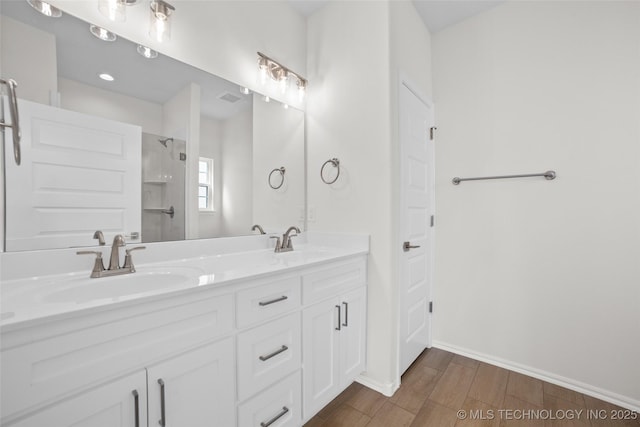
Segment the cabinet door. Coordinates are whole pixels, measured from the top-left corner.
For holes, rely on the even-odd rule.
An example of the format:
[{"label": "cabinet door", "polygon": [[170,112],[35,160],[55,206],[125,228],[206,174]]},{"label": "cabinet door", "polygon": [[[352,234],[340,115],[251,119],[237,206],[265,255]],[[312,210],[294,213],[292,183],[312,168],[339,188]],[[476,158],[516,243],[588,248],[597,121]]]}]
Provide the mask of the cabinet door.
[{"label": "cabinet door", "polygon": [[340,375],[343,388],[351,384],[356,377],[365,370],[366,366],[366,288],[363,287],[346,294],[341,298],[342,320],[340,335]]},{"label": "cabinet door", "polygon": [[304,410],[303,415],[306,420],[314,414],[338,394],[340,390],[339,350],[340,326],[339,320],[341,307],[339,299],[333,299],[312,305],[303,311],[303,388]]},{"label": "cabinet door", "polygon": [[230,337],[183,354],[156,365],[147,368],[149,397],[149,426],[162,425],[168,427],[201,426],[235,426],[235,364],[232,338]]},{"label": "cabinet door", "polygon": [[143,370],[139,372],[95,388],[51,406],[17,422],[11,425],[15,427],[40,427],[45,426],[68,427],[138,427],[147,426],[146,372]]}]

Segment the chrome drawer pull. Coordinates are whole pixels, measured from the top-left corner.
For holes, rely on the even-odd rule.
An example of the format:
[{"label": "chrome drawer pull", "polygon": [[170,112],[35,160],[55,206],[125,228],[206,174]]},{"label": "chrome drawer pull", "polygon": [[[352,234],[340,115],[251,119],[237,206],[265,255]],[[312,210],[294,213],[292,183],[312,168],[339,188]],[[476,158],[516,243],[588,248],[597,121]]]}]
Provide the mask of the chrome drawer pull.
[{"label": "chrome drawer pull", "polygon": [[158,379],[158,381],[157,381],[160,386],[161,411],[161,418],[158,423],[162,426],[166,425],[165,401],[165,383],[162,379]]},{"label": "chrome drawer pull", "polygon": [[343,324],[342,322],[342,326],[348,327],[348,303],[346,302],[341,303],[344,305],[345,311],[345,320]]},{"label": "chrome drawer pull", "polygon": [[265,422],[261,422],[260,425],[262,427],[267,427],[274,423],[275,422],[280,418],[289,412],[289,409],[285,406],[284,405],[281,412],[271,419]]},{"label": "chrome drawer pull", "polygon": [[336,307],[338,310],[338,326],[334,328],[336,329],[334,330],[340,331],[341,329],[341,308],[339,305],[335,305],[335,309]]},{"label": "chrome drawer pull", "polygon": [[135,414],[134,412],[135,427],[140,427],[139,416],[139,395],[137,391],[138,390],[134,390],[133,389],[132,394],[134,397],[134,408]]},{"label": "chrome drawer pull", "polygon": [[286,300],[289,298],[286,296],[281,296],[281,297],[271,300],[262,302],[264,301],[259,302],[260,307],[261,306],[265,306],[282,301]]},{"label": "chrome drawer pull", "polygon": [[261,361],[265,361],[289,349],[288,348],[286,345],[282,345],[282,347],[274,352],[264,356],[259,356],[259,358]]}]

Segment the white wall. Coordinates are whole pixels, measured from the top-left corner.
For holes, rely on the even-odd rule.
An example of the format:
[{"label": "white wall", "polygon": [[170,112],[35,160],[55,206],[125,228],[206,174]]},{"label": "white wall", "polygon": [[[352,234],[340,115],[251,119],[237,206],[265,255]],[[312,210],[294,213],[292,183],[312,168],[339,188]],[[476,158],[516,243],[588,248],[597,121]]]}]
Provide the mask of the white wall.
[{"label": "white wall", "polygon": [[127,8],[127,21],[122,23],[111,22],[99,13],[95,1],[63,0],[52,0],[50,3],[75,16],[113,31],[128,39],[148,46],[157,51],[251,89],[270,94],[275,99],[279,99],[297,106],[296,98],[286,99],[276,90],[270,91],[266,88],[259,88],[257,77],[257,50],[277,60],[299,74],[306,75],[306,50],[305,19],[295,12],[285,0],[272,0],[268,1],[252,0],[241,1],[229,0],[204,1],[194,0],[180,0],[171,2],[176,8],[172,18],[172,39],[165,43],[157,43],[148,36],[148,2],[141,2],[137,5]]},{"label": "white wall", "polygon": [[203,116],[201,118],[200,145],[200,156],[210,158],[214,160],[214,183],[213,196],[214,212],[200,212],[199,223],[199,238],[217,237],[222,235],[222,167],[222,123],[220,120],[208,118]]},{"label": "white wall", "polygon": [[55,37],[51,34],[37,29],[7,17],[1,15],[0,20],[1,41],[0,46],[0,75],[5,79],[12,78],[17,81],[18,85],[16,89],[19,98],[43,104],[49,105],[51,93],[57,93],[57,65]]},{"label": "white wall", "polygon": [[[434,333],[436,344],[539,374],[640,409],[640,310],[640,125],[640,2],[511,2],[436,34],[433,38],[434,87],[437,116],[437,243]],[[453,187],[452,177],[537,172],[555,169],[559,177],[553,181],[538,179],[468,182]]]},{"label": "white wall", "polygon": [[161,135],[186,140],[186,148],[185,205],[185,239],[198,238],[199,229],[198,190],[198,165],[200,137],[200,86],[190,83],[163,105],[163,131]]},{"label": "white wall", "polygon": [[[267,103],[263,101],[261,96],[255,95],[253,103],[253,223],[258,223],[266,230],[283,231],[292,226],[304,227],[305,181],[304,112],[293,108],[284,109],[282,104],[274,101]],[[285,167],[284,181],[281,188],[273,190],[269,185],[268,177],[272,170],[281,167]],[[281,183],[281,174],[277,172],[272,175],[272,185],[277,186]]]},{"label": "white wall", "polygon": [[[396,323],[394,302],[396,289],[392,273],[391,252],[392,235],[390,226],[392,219],[391,192],[390,133],[389,12],[388,2],[330,2],[308,19],[308,70],[310,83],[307,105],[307,158],[308,200],[309,208],[315,211],[316,220],[309,223],[309,230],[324,231],[370,233],[371,237],[368,277],[368,365],[367,378],[380,389],[391,389],[395,378]],[[334,157],[339,158],[341,169],[339,180],[329,187],[320,180],[319,172],[323,162]]]},{"label": "white wall", "polygon": [[223,236],[251,234],[252,208],[252,190],[253,178],[252,167],[253,163],[252,146],[252,109],[246,109],[223,123],[223,131],[222,159],[221,163],[222,173],[222,208]]}]

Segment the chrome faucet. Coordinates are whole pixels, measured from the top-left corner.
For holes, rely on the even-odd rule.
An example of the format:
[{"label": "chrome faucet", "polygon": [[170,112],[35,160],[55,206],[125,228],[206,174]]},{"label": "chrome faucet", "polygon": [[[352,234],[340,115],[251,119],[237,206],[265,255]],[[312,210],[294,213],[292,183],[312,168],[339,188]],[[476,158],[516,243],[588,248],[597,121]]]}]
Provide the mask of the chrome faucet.
[{"label": "chrome faucet", "polygon": [[262,227],[258,224],[254,224],[251,230],[254,231],[257,229],[262,235],[266,234]]},{"label": "chrome faucet", "polygon": [[111,255],[108,269],[105,269],[101,251],[81,251],[75,252],[79,255],[92,254],[96,255],[95,263],[90,276],[92,278],[97,278],[115,275],[127,274],[136,272],[133,264],[132,257],[130,253],[135,250],[146,249],[146,246],[140,246],[129,249],[126,250],[124,265],[120,268],[119,261],[119,247],[125,247],[125,241],[123,235],[116,235],[113,240],[111,251]]},{"label": "chrome faucet", "polygon": [[[282,237],[282,242],[278,237],[276,243],[275,252],[284,252],[293,251],[293,248],[291,238],[301,233],[300,229],[296,226],[292,226],[284,233]],[[293,235],[290,234],[294,231],[297,233]]]}]

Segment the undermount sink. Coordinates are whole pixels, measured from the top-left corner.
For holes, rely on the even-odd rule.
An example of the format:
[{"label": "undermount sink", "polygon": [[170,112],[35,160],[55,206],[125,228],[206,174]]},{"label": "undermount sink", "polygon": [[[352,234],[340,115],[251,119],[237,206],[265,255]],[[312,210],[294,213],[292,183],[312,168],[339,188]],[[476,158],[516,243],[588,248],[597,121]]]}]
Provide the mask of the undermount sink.
[{"label": "undermount sink", "polygon": [[159,269],[138,271],[134,273],[117,276],[98,278],[78,278],[67,283],[70,285],[56,290],[42,297],[45,302],[58,303],[73,302],[80,303],[103,299],[116,299],[128,296],[165,290],[169,288],[175,289],[190,286],[197,282],[201,270],[193,268],[175,268],[173,269]]}]

